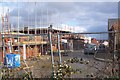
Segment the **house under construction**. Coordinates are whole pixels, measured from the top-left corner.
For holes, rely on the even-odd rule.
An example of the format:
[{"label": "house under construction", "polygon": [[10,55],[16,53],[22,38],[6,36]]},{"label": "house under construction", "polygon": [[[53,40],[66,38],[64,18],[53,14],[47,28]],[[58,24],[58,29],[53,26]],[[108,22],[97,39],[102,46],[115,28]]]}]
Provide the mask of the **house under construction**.
[{"label": "house under construction", "polygon": [[[22,30],[17,29],[11,30],[11,28],[9,24],[10,24],[9,22],[8,15],[4,16],[2,16],[2,31],[0,37],[1,35],[1,40],[0,38],[1,44],[1,48],[0,46],[1,52],[2,50],[0,57],[1,55],[1,61],[3,61],[4,55],[7,54],[11,53],[20,54],[21,58],[21,60],[24,59],[35,56],[38,56],[42,54],[42,55],[47,54],[50,50],[49,33],[50,32],[51,32],[53,36],[52,37],[53,45],[52,43],[53,52],[59,51],[58,50],[58,45],[56,44],[57,42],[57,36],[54,36],[58,33],[63,34],[60,37],[60,49],[63,50],[69,50],[73,51],[73,49],[75,50],[79,50],[79,49],[84,47],[84,36],[82,35],[73,35],[68,33],[72,33],[71,32],[70,30],[64,30],[54,29],[52,25],[51,25],[47,28],[34,28],[30,29],[29,27],[24,27],[24,29]],[[78,46],[75,45],[80,45]]]},{"label": "house under construction", "polygon": [[[36,56],[47,53],[49,50],[50,52],[48,34],[50,32],[52,32],[52,34],[55,34],[59,32],[60,33],[70,33],[70,31],[64,31],[60,30],[52,29],[52,25],[49,26],[51,27],[46,28],[30,29],[28,31],[28,27],[25,27],[24,30],[17,30],[11,31],[11,30],[8,24],[9,24],[9,21],[7,15],[4,17],[2,17],[2,25],[3,31],[1,33],[1,37],[0,42],[1,40],[1,46],[0,48],[2,52],[1,53],[1,61],[3,61],[4,55],[7,54],[11,53],[20,54],[21,56],[21,60],[24,59],[34,56]],[[53,44],[53,51],[57,51],[57,45],[55,44]],[[57,37],[55,37],[53,38],[51,39],[55,41],[57,40]],[[41,34],[45,34],[46,35],[41,35]],[[62,46],[61,44],[61,48],[62,50]],[[70,38],[70,35],[69,36]],[[62,40],[62,37],[61,38]]]}]

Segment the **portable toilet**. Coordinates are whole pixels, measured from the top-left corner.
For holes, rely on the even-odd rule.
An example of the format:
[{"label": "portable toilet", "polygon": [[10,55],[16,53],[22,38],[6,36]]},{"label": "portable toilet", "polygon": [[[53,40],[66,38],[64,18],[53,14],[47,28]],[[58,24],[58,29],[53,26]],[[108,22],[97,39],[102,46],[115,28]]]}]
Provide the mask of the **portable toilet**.
[{"label": "portable toilet", "polygon": [[6,65],[6,67],[11,68],[15,68],[20,67],[20,54],[16,54],[10,53],[11,54],[6,54],[6,59],[4,61],[4,65]]}]

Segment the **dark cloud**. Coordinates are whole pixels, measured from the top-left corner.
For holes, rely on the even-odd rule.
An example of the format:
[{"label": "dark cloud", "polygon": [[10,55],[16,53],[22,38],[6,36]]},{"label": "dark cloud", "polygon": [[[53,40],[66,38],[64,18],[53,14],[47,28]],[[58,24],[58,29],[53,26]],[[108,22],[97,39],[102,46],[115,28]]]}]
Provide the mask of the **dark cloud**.
[{"label": "dark cloud", "polygon": [[[82,9],[83,9],[87,11],[95,12],[106,13],[112,13],[116,12],[116,11],[118,7],[117,5],[119,4],[116,2],[82,2],[75,4],[79,7],[82,7]],[[83,7],[83,6],[84,6],[85,7]]]},{"label": "dark cloud", "polygon": [[92,32],[103,32],[108,30],[107,26],[106,28],[107,25],[96,25],[98,26],[95,25],[93,26],[88,28],[89,31]]},{"label": "dark cloud", "polygon": [[[118,9],[117,11],[118,5],[118,3],[116,2],[73,2],[75,3],[69,2],[40,2],[36,3],[30,2],[31,3],[26,3],[22,2],[24,3],[19,3],[19,17],[20,25],[28,25],[28,21],[30,26],[35,24],[35,19],[37,25],[42,25],[43,23],[46,27],[47,26],[52,23],[53,24],[66,24],[66,22],[68,25],[70,24],[77,23],[74,25],[81,26],[82,29],[83,28],[87,29],[87,31],[107,31],[107,22],[108,18],[116,18],[118,14]],[[16,24],[17,26],[18,11],[18,9],[15,5],[15,7],[10,13],[11,20],[12,24]],[[71,22],[72,23],[69,23],[67,22]],[[36,20],[35,18],[36,15]],[[102,25],[102,29],[101,27]]]},{"label": "dark cloud", "polygon": [[76,7],[75,3],[67,2],[59,2],[61,3],[57,2],[52,2],[54,3],[47,3],[47,6],[51,9],[53,9],[60,13],[63,13],[70,12],[76,9],[75,7]]}]

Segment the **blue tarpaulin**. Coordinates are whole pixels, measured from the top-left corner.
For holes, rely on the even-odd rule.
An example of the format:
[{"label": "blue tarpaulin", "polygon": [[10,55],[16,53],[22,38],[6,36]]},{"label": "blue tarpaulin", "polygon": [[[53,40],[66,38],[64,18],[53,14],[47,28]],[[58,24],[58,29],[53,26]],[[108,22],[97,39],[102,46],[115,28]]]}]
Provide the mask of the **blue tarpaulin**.
[{"label": "blue tarpaulin", "polygon": [[20,54],[15,54],[9,53],[11,54],[6,54],[6,58],[4,62],[5,65],[9,68],[15,68],[20,67]]}]

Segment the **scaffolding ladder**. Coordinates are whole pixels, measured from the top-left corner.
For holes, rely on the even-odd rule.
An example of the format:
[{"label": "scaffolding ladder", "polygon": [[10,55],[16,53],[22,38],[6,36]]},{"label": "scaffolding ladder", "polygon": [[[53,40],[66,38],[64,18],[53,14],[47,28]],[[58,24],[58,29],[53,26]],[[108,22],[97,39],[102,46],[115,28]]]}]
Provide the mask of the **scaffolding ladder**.
[{"label": "scaffolding ladder", "polygon": [[[3,56],[2,56],[4,60],[6,58],[7,50],[10,51],[7,53],[12,53],[12,42],[11,35],[10,30],[11,32],[10,28],[9,19],[8,18],[8,14],[4,15],[0,15],[2,16],[2,34],[1,32],[2,36],[2,41],[3,53],[2,52]],[[9,38],[7,37],[4,36],[9,36]]]}]

